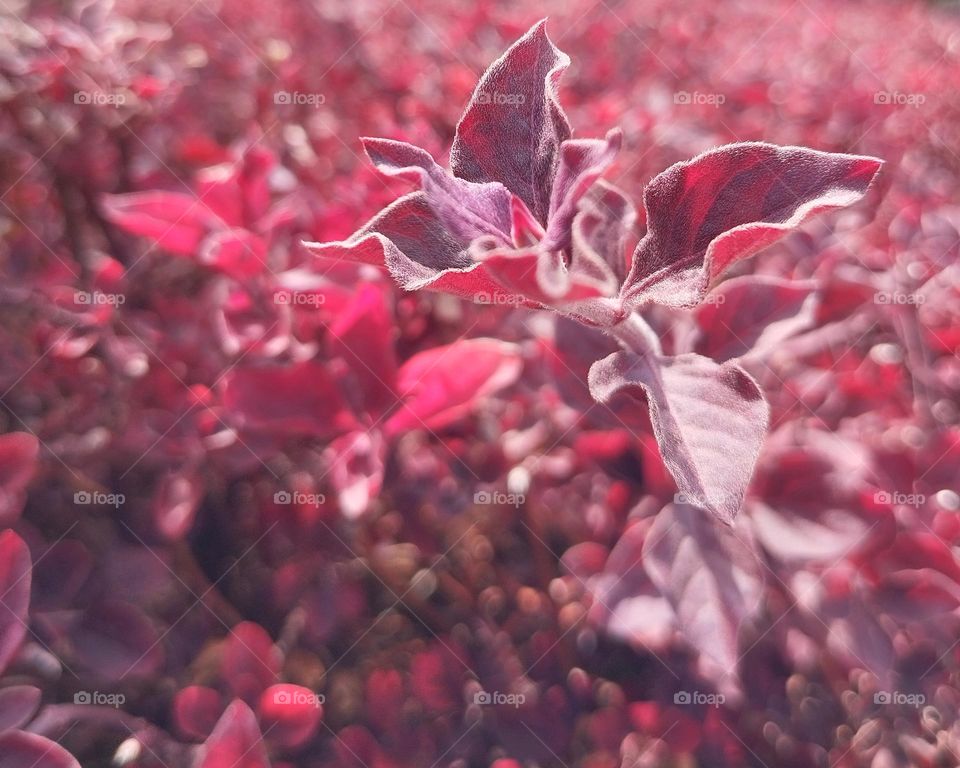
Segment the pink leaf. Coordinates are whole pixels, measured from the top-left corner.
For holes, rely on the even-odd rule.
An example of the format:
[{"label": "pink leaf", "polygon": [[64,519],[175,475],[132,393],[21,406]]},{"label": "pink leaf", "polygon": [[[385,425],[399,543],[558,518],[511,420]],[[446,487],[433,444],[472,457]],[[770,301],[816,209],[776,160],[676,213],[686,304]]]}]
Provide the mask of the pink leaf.
[{"label": "pink leaf", "polygon": [[451,152],[451,167],[456,176],[475,182],[499,181],[523,200],[541,223],[546,223],[560,144],[570,137],[570,128],[557,98],[557,84],[570,59],[555,47],[548,37],[544,19],[533,27],[488,68],[478,84],[458,126]]},{"label": "pink leaf", "polygon": [[709,288],[732,263],[753,255],[778,240],[818,213],[851,205],[862,198],[883,162],[875,158],[822,152],[798,147],[783,147],[758,142],[727,145],[705,153],[689,161],[676,164],[653,179],[644,191],[648,230],[635,252],[633,267],[623,289],[624,298],[635,306],[653,302],[676,306],[691,306],[702,300]]},{"label": "pink leaf", "polygon": [[579,203],[577,213],[572,223],[571,238],[571,271],[590,277],[603,286],[603,294],[614,294],[627,273],[629,266],[627,247],[631,240],[636,220],[636,212],[632,203],[621,190],[601,180],[595,184]]},{"label": "pink leaf", "polygon": [[0,768],[81,768],[79,763],[71,754],[55,743],[39,735],[18,731],[11,731],[0,735]]},{"label": "pink leaf", "polygon": [[518,378],[522,367],[520,349],[515,345],[491,339],[470,339],[431,349],[414,356],[403,365],[398,375],[398,390],[405,401],[403,407],[391,417],[386,426],[386,434],[393,435],[406,430],[420,428],[437,429],[447,425],[471,409],[479,399],[511,384]]},{"label": "pink leaf", "polygon": [[150,191],[117,195],[109,195],[104,198],[103,206],[106,216],[115,224],[130,233],[151,240],[165,250],[182,255],[196,255],[201,242],[208,233],[222,225],[217,216],[197,199],[189,195],[159,191]]},{"label": "pink leaf", "polygon": [[[488,275],[484,265],[472,262],[466,250],[469,243],[458,239],[449,232],[431,208],[424,192],[415,192],[400,198],[377,215],[348,240],[328,243],[304,243],[320,258],[355,261],[385,267],[404,289],[410,291],[422,289],[445,292],[471,300],[487,297],[506,302],[512,299],[509,293]],[[523,303],[521,297],[512,303]]]},{"label": "pink leaf", "polygon": [[814,283],[807,281],[791,281],[765,276],[748,276],[727,281],[710,294],[708,301],[697,307],[696,320],[702,338],[696,349],[700,352],[720,362],[746,355],[765,355],[775,350],[781,342],[813,325],[818,302]]},{"label": "pink leaf", "polygon": [[220,695],[216,690],[202,686],[195,685],[184,688],[176,694],[173,704],[173,720],[177,728],[182,734],[198,740],[207,738],[213,730],[224,709]]},{"label": "pink leaf", "polygon": [[213,731],[200,750],[195,768],[270,768],[270,763],[259,727],[254,713],[243,701],[235,700],[228,706]]},{"label": "pink leaf", "polygon": [[117,601],[104,601],[85,611],[80,622],[71,632],[70,639],[75,660],[101,679],[112,681],[136,677],[148,677],[158,672],[164,660],[163,646],[151,621],[141,609],[129,603]]},{"label": "pink leaf", "polygon": [[570,247],[570,228],[580,201],[592,186],[613,162],[622,145],[622,132],[618,129],[610,130],[604,140],[594,139],[571,139],[563,142],[560,148],[560,159],[551,194],[547,233],[544,247],[554,251]]},{"label": "pink leaf", "polygon": [[279,651],[265,630],[254,622],[242,622],[234,627],[225,642],[222,661],[222,674],[235,696],[244,700],[252,705],[266,688],[276,682],[282,661]]},{"label": "pink leaf", "polygon": [[382,173],[416,182],[420,185],[432,210],[450,233],[464,242],[469,242],[478,237],[489,236],[504,244],[510,242],[512,218],[510,192],[500,183],[477,184],[454,177],[438,165],[426,151],[407,143],[385,139],[364,138],[363,145],[372,162]]},{"label": "pink leaf", "polygon": [[19,728],[29,721],[37,711],[41,700],[41,690],[35,686],[27,685],[13,685],[0,690],[0,732]]},{"label": "pink leaf", "polygon": [[348,431],[356,427],[356,420],[347,409],[334,379],[326,366],[311,360],[292,365],[233,369],[223,380],[222,401],[242,428],[285,435],[329,436]]},{"label": "pink leaf", "polygon": [[397,362],[394,348],[395,336],[394,323],[383,289],[373,284],[364,284],[337,315],[329,330],[329,349],[332,354],[340,356],[349,366],[351,379],[349,392],[355,395],[354,404],[359,410],[378,415],[396,403],[395,385],[397,373]]},{"label": "pink leaf", "polygon": [[332,441],[326,454],[329,464],[329,481],[337,491],[339,507],[343,515],[349,518],[357,518],[366,511],[371,501],[380,491],[383,480],[385,446],[382,434],[379,430],[351,432]]},{"label": "pink leaf", "polygon": [[720,672],[734,673],[738,662],[737,637],[740,624],[757,606],[762,594],[763,581],[758,560],[751,543],[734,530],[719,525],[699,508],[686,504],[673,504],[666,507],[659,513],[647,534],[643,549],[643,565],[653,581],[675,609],[684,638],[707,659],[711,677]]},{"label": "pink leaf", "polygon": [[35,473],[39,446],[37,438],[26,432],[15,432],[0,435],[0,527],[10,527],[20,516],[26,497],[26,490]]},{"label": "pink leaf", "polygon": [[622,389],[645,392],[649,403],[650,416],[663,459],[687,502],[707,509],[727,524],[731,524],[740,508],[759,453],[768,422],[768,407],[756,382],[740,367],[732,363],[719,364],[698,355],[688,354],[672,357],[617,352],[595,363],[589,371],[590,391],[599,402],[606,402]]},{"label": "pink leaf", "polygon": [[0,534],[0,673],[5,669],[19,648],[27,632],[31,585],[31,558],[29,550],[24,541],[13,531],[8,530]]},{"label": "pink leaf", "polygon": [[297,685],[285,684],[270,686],[262,695],[258,709],[260,721],[271,741],[288,748],[295,748],[301,746],[311,739],[316,731],[323,716],[322,701],[320,696],[308,689]]},{"label": "pink leaf", "polygon": [[262,238],[244,229],[219,230],[203,241],[199,251],[198,263],[212,267],[238,280],[254,277],[267,270],[267,244]]}]

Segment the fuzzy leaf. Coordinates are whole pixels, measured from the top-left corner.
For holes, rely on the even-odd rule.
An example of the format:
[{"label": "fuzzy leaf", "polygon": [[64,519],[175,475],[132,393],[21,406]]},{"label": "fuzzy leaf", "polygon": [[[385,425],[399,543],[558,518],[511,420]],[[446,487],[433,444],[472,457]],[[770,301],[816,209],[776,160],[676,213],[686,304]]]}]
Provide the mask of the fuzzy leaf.
[{"label": "fuzzy leaf", "polygon": [[451,168],[456,176],[474,182],[498,181],[521,198],[541,223],[546,224],[560,144],[570,137],[570,127],[557,98],[557,84],[570,59],[555,47],[546,34],[546,21],[542,19],[488,68],[476,88],[469,104],[459,122],[451,152]]},{"label": "fuzzy leaf", "polygon": [[643,554],[644,567],[652,580],[675,609],[683,636],[704,656],[715,675],[718,671],[733,672],[738,662],[737,637],[740,624],[757,606],[762,594],[763,581],[758,560],[751,544],[738,533],[715,522],[699,508],[687,504],[673,504],[666,507],[658,514],[644,541]]},{"label": "fuzzy leaf", "polygon": [[818,213],[851,205],[862,198],[883,162],[871,157],[827,153],[799,147],[781,147],[759,142],[727,145],[677,164],[655,177],[644,191],[648,230],[635,252],[633,266],[623,289],[623,296],[633,307],[652,302],[675,306],[691,306],[700,302],[709,288],[729,266],[774,243]]},{"label": "fuzzy leaf", "polygon": [[589,373],[590,390],[596,400],[605,402],[622,389],[646,392],[653,427],[664,461],[686,501],[708,510],[730,525],[739,510],[756,462],[768,422],[768,407],[756,382],[740,367],[732,363],[719,364],[695,354],[665,357],[651,353],[640,355],[627,352],[617,352],[595,363]]}]

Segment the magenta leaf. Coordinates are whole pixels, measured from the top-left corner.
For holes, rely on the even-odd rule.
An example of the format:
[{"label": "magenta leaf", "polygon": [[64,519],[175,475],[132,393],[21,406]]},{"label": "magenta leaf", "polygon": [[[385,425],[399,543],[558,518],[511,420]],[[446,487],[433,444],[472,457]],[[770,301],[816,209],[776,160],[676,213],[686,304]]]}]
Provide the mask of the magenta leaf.
[{"label": "magenta leaf", "polygon": [[773,277],[754,275],[729,280],[720,285],[696,311],[696,321],[701,333],[697,351],[721,362],[743,356],[762,356],[773,352],[780,343],[813,325],[818,302],[815,284],[809,281],[789,281]]},{"label": "magenta leaf", "polygon": [[84,612],[81,620],[69,635],[74,659],[98,678],[109,681],[120,680],[135,677],[148,677],[157,673],[162,666],[165,655],[158,635],[150,619],[140,608],[129,603],[118,601],[103,601]]},{"label": "magenta leaf", "polygon": [[519,346],[492,339],[467,339],[449,345],[430,349],[414,356],[401,367],[398,377],[398,390],[405,404],[390,418],[384,429],[388,435],[419,428],[438,429],[454,421],[470,410],[478,400],[491,393],[510,385],[518,378],[523,364]]},{"label": "magenta leaf", "polygon": [[26,490],[35,473],[40,441],[31,434],[24,432],[14,432],[0,435],[0,528],[11,526],[20,516],[26,497]]},{"label": "magenta leaf", "polygon": [[591,277],[603,286],[604,294],[613,295],[629,270],[629,255],[627,251],[637,218],[633,204],[619,189],[599,179],[580,200],[577,213],[572,222],[571,237],[572,259],[571,270],[581,275]]},{"label": "magenta leaf", "polygon": [[276,682],[282,661],[280,653],[267,632],[257,624],[252,622],[242,622],[233,628],[224,645],[222,661],[222,673],[234,695],[253,705],[264,689]]},{"label": "magenta leaf", "polygon": [[664,460],[686,502],[707,509],[727,524],[731,524],[739,510],[758,456],[768,422],[768,407],[756,382],[740,367],[732,363],[718,364],[707,358],[692,354],[664,357],[649,353],[642,355],[626,352],[617,352],[595,363],[589,371],[590,392],[600,402],[605,402],[622,389],[645,392],[649,403],[651,421]]},{"label": "magenta leaf", "polygon": [[252,710],[243,701],[235,700],[228,706],[212,732],[199,751],[196,768],[270,768],[270,763],[259,726]]},{"label": "magenta leaf", "polygon": [[304,244],[319,257],[385,266],[404,289],[410,291],[422,289],[447,292],[472,301],[485,299],[492,302],[522,304],[523,298],[513,296],[488,275],[483,265],[472,261],[467,253],[468,243],[457,238],[447,230],[432,208],[424,192],[414,192],[400,198],[376,216],[347,241]]},{"label": "magenta leaf", "polygon": [[385,443],[379,430],[351,432],[334,439],[326,452],[329,463],[328,479],[337,492],[339,508],[347,518],[357,518],[365,512],[370,502],[379,493],[382,484],[385,462]]},{"label": "magenta leaf", "polygon": [[329,436],[348,431],[356,426],[356,420],[347,408],[334,379],[327,367],[317,362],[306,361],[295,365],[240,368],[233,369],[223,380],[222,398],[225,405],[237,420],[241,428],[283,435]]},{"label": "magenta leaf", "polygon": [[112,222],[126,231],[153,241],[163,249],[179,255],[197,255],[200,244],[209,232],[222,226],[218,217],[197,199],[190,195],[170,192],[152,191],[105,196],[103,203],[104,212]]},{"label": "magenta leaf", "polygon": [[759,142],[727,145],[677,164],[655,177],[644,191],[648,230],[635,252],[633,266],[623,288],[622,298],[635,308],[651,302],[675,306],[689,306],[699,303],[724,271],[734,262],[747,258],[775,242],[818,213],[848,206],[862,199],[883,162],[870,157],[826,153],[799,147],[781,147]]},{"label": "magenta leaf", "polygon": [[81,768],[79,762],[64,749],[52,741],[38,735],[21,731],[11,731],[0,735],[0,768]]},{"label": "magenta leaf", "polygon": [[258,711],[260,722],[271,741],[288,748],[297,748],[310,740],[316,731],[323,716],[322,697],[310,690],[301,686],[288,684],[277,684],[265,690],[259,702]]},{"label": "magenta leaf", "polygon": [[511,46],[482,76],[459,123],[451,152],[451,168],[456,176],[474,182],[498,181],[522,199],[541,223],[546,224],[550,203],[551,190],[559,159],[560,144],[570,137],[570,127],[557,98],[557,84],[570,59],[555,47],[546,34],[546,21],[542,20]]},{"label": "magenta leaf", "polygon": [[29,721],[36,712],[40,704],[42,693],[40,689],[31,685],[15,685],[0,689],[0,732],[19,728]]},{"label": "magenta leaf", "polygon": [[263,238],[245,229],[225,229],[214,233],[203,241],[199,249],[198,258],[199,263],[212,267],[238,280],[242,280],[257,276],[267,270],[267,243]]},{"label": "magenta leaf", "polygon": [[467,243],[478,237],[489,236],[504,244],[510,242],[512,221],[510,192],[500,183],[473,183],[453,176],[438,165],[426,151],[405,142],[373,138],[363,138],[363,145],[373,164],[384,174],[413,181],[420,185],[432,210],[450,233]]},{"label": "magenta leaf", "polygon": [[28,626],[28,611],[30,602],[32,561],[28,547],[22,539],[10,529],[0,534],[0,673],[5,669],[19,648],[27,632]]},{"label": "magenta leaf", "polygon": [[762,595],[763,580],[758,560],[751,542],[736,530],[719,525],[700,509],[688,504],[672,504],[661,510],[647,534],[643,549],[643,561],[646,572],[675,610],[682,633],[689,643],[700,652],[706,671],[712,677],[724,673],[733,674],[738,664],[737,641],[740,623],[754,611]]},{"label": "magenta leaf", "polygon": [[577,210],[578,203],[614,160],[622,145],[622,132],[618,129],[610,130],[604,140],[592,139],[571,139],[563,142],[560,149],[560,160],[551,194],[547,232],[543,247],[550,250],[558,250],[570,247],[570,227]]},{"label": "magenta leaf", "polygon": [[206,739],[214,729],[224,709],[220,695],[215,689],[194,685],[182,689],[175,696],[172,711],[173,720],[179,732],[190,738],[198,740]]}]

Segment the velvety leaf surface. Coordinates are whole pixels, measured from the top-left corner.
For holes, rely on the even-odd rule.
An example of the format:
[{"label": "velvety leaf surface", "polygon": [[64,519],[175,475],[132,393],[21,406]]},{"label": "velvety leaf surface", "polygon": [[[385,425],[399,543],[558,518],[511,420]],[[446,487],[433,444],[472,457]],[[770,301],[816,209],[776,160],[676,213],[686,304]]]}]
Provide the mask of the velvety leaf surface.
[{"label": "velvety leaf surface", "polygon": [[766,431],[769,410],[756,383],[744,370],[732,363],[718,364],[706,358],[692,354],[669,357],[617,352],[591,366],[589,378],[591,392],[598,401],[605,402],[622,389],[645,392],[648,398],[651,419],[662,456],[686,501],[708,510],[730,525],[740,508]]},{"label": "velvety leaf surface", "polygon": [[821,152],[799,147],[779,147],[758,141],[721,147],[674,166],[655,177],[643,192],[647,215],[647,233],[636,249],[632,270],[623,288],[625,300],[636,306],[652,302],[676,306],[690,306],[700,302],[709,288],[730,265],[767,247],[818,213],[851,205],[862,198],[883,162],[874,158]]},{"label": "velvety leaf surface", "polygon": [[459,123],[451,152],[451,168],[456,176],[474,182],[498,181],[522,199],[541,223],[546,224],[554,175],[556,171],[560,144],[570,137],[570,128],[557,98],[557,84],[570,59],[555,47],[547,35],[545,19],[537,24],[490,66],[479,82]]},{"label": "velvety leaf surface", "polygon": [[658,514],[646,537],[643,547],[643,564],[649,576],[674,608],[683,634],[689,643],[712,662],[716,670],[734,675],[738,664],[737,636],[740,624],[756,608],[762,593],[763,579],[755,553],[743,533],[720,525],[701,509],[689,504],[673,504],[666,507]]}]

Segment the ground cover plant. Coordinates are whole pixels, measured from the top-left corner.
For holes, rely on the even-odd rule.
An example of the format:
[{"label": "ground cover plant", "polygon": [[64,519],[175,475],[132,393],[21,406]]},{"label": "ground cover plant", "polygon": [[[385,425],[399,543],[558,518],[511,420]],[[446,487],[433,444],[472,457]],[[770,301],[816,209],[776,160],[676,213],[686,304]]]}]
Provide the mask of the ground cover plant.
[{"label": "ground cover plant", "polygon": [[0,19],[0,672],[0,768],[107,766],[218,768],[469,766],[950,766],[960,764],[958,330],[960,16],[953,4],[860,2],[510,4],[174,2],[13,3]]}]

